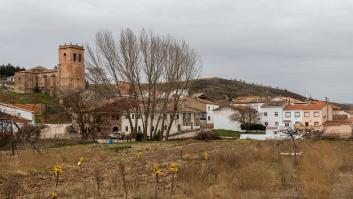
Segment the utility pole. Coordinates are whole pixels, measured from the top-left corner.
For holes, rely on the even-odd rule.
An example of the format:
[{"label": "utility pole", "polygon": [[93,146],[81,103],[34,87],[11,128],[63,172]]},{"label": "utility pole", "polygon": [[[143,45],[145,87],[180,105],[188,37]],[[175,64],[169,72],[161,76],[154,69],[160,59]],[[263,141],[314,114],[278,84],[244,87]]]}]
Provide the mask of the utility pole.
[{"label": "utility pole", "polygon": [[325,97],[326,106],[327,110],[326,117],[326,121],[330,120],[329,119],[329,105],[328,101],[329,101],[328,97]]}]

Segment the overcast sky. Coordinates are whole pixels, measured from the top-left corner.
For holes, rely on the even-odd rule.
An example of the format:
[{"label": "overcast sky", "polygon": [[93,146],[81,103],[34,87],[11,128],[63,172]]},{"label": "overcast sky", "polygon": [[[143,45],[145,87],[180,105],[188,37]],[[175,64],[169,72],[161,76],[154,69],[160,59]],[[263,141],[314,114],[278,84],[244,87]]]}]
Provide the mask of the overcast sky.
[{"label": "overcast sky", "polygon": [[137,31],[143,28],[163,34],[168,33],[185,39],[200,53],[203,62],[202,77],[217,77],[244,79],[248,82],[260,83],[288,89],[307,96],[311,95],[316,98],[323,98],[327,95],[330,100],[349,103],[353,103],[353,0],[348,0],[0,0],[0,64],[10,63],[28,68],[39,65],[51,68],[58,63],[57,49],[59,44],[70,42],[84,44],[92,42],[97,31],[102,30],[110,30],[117,35],[122,28],[130,28]]}]

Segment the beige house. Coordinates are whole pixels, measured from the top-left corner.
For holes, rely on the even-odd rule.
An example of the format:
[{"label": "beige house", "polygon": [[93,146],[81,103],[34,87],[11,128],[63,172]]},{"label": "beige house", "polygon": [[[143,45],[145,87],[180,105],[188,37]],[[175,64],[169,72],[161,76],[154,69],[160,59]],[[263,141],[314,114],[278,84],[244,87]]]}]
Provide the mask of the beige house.
[{"label": "beige house", "polygon": [[324,122],[332,120],[333,114],[332,107],[328,104],[324,102],[320,101],[312,101],[305,103],[291,104],[283,108],[283,115],[285,127],[299,128],[298,127],[308,128],[316,130],[323,130],[323,124]]},{"label": "beige house", "polygon": [[85,87],[85,77],[84,54],[84,47],[70,44],[66,45],[67,44],[59,46],[59,62],[58,66],[53,69],[48,69],[42,66],[38,66],[28,70],[22,71],[15,73],[14,79],[15,83],[14,88],[15,92],[24,93],[32,93],[37,91],[47,93],[51,95],[56,95],[60,91],[71,89],[80,89]]}]

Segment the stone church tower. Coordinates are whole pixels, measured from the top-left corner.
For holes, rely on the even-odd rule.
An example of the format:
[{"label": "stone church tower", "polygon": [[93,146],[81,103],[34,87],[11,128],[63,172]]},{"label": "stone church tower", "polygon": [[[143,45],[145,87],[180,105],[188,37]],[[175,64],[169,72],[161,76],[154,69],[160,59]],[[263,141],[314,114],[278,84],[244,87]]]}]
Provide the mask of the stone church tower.
[{"label": "stone church tower", "polygon": [[58,70],[59,82],[59,86],[61,90],[72,89],[79,89],[85,87],[85,77],[84,54],[84,47],[70,44],[66,45],[67,44],[59,46],[59,59]]},{"label": "stone church tower", "polygon": [[40,92],[47,93],[51,95],[56,95],[62,92],[79,89],[85,88],[85,75],[84,54],[84,50],[83,46],[69,44],[59,45],[59,61],[58,66],[53,69],[48,69],[44,67],[40,66],[35,67],[24,71],[16,72],[14,77],[15,83],[14,88],[15,92],[23,93],[27,93]]}]

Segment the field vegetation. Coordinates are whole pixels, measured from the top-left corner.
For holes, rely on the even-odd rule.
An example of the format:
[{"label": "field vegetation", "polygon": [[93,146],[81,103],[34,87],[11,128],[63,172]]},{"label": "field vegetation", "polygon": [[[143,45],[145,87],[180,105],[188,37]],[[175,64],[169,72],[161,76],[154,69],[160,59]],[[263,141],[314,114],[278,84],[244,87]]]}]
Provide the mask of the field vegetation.
[{"label": "field vegetation", "polygon": [[[211,198],[353,198],[353,143],[348,141],[303,141],[298,144],[299,151],[304,153],[294,165],[292,156],[280,156],[280,152],[292,152],[291,142],[261,142],[245,140],[226,141],[222,140],[204,142],[191,140],[180,141],[133,143],[106,145],[85,144],[73,145],[57,144],[47,144],[42,146],[42,155],[27,149],[20,150],[17,156],[9,156],[6,151],[0,154],[0,182],[1,198],[48,198],[55,193],[58,198],[198,198],[204,199]],[[53,174],[53,167],[59,165],[62,170],[59,176]]]}]

